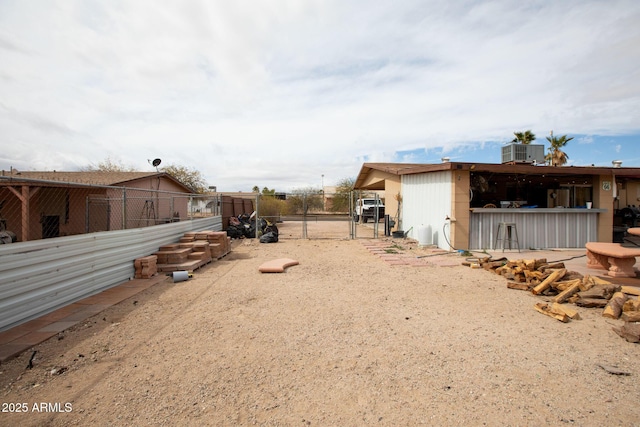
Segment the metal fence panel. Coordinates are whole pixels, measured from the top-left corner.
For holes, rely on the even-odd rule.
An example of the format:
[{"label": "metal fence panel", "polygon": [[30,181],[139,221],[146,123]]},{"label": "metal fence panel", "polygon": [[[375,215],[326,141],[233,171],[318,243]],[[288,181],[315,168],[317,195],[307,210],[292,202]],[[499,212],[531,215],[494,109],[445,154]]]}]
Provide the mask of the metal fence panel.
[{"label": "metal fence panel", "polygon": [[[357,228],[353,220],[353,200],[356,196],[354,192],[338,193],[328,193],[318,190],[314,191],[287,193],[281,193],[270,195],[256,194],[257,216],[271,223],[275,223],[278,227],[284,229],[279,238],[302,239],[330,239],[373,238],[377,237],[379,232],[382,233],[384,217],[379,218],[378,222],[370,221],[366,224],[359,223]],[[370,197],[380,197],[375,193],[370,193]],[[369,196],[369,193],[362,193],[362,197]]]},{"label": "metal fence panel", "polygon": [[500,222],[508,222],[516,224],[518,235],[519,244],[521,248],[537,249],[544,248],[584,248],[585,243],[597,239],[597,216],[570,209],[562,209],[555,213],[545,212],[541,214],[539,209],[532,209],[526,212],[515,212],[510,209],[499,209],[492,212],[472,213],[470,219],[470,249],[476,250],[489,249],[495,249],[495,242],[497,235],[497,227]]},{"label": "metal fence panel", "polygon": [[211,217],[171,223],[158,226],[87,234],[0,245],[0,331],[37,317],[126,281],[134,276],[133,260],[151,254],[164,244],[176,242],[188,231],[212,230],[217,231],[223,229],[220,215]]}]

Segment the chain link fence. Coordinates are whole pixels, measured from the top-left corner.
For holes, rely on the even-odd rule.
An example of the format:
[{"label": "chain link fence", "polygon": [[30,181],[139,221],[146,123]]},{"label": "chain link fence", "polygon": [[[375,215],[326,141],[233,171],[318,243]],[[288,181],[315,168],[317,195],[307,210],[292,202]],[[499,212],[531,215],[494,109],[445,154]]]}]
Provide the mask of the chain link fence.
[{"label": "chain link fence", "polygon": [[[374,192],[359,192],[326,193],[321,190],[267,195],[255,193],[231,196],[220,194],[192,194],[129,186],[111,186],[20,178],[19,180],[0,177],[0,243],[20,242],[105,231],[139,228],[212,216],[222,216],[223,229],[227,230],[231,217],[255,215],[254,221],[260,219],[276,225],[286,223],[287,232],[281,237],[308,239],[328,238],[333,239],[377,238],[389,232],[389,219],[384,210],[384,201]],[[363,211],[363,200],[379,209]]]},{"label": "chain link fence", "polygon": [[0,240],[4,243],[19,242],[104,231],[138,228],[217,215],[221,214],[221,200],[220,195],[192,194],[139,188],[67,183],[51,181],[22,179],[18,182],[0,178]]},{"label": "chain link fence", "polygon": [[336,193],[317,192],[283,193],[272,195],[256,195],[257,216],[277,225],[281,230],[281,238],[304,239],[339,239],[378,238],[386,228],[384,209],[382,206],[371,218],[357,214],[357,202],[366,196],[377,200],[377,205],[381,206],[383,202],[375,193],[350,192]]}]

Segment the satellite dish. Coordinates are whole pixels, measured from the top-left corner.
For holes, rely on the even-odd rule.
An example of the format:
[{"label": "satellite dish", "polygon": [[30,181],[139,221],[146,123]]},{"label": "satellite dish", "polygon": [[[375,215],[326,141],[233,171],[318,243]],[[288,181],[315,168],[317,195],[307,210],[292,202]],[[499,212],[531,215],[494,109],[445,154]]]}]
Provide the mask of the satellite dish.
[{"label": "satellite dish", "polygon": [[161,159],[157,158],[152,161],[152,165],[155,167],[159,166],[161,163]]}]

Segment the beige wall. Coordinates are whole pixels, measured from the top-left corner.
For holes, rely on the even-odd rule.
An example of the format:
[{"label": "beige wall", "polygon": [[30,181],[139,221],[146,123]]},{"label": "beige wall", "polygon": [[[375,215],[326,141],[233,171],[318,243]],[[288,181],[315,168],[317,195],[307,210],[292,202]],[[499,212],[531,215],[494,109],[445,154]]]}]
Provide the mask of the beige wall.
[{"label": "beige wall", "polygon": [[367,173],[366,179],[360,187],[360,189],[375,190],[384,190],[386,180],[393,181],[394,179],[399,181],[399,176],[391,174],[377,170],[372,170],[368,175]]},{"label": "beige wall", "polygon": [[613,215],[614,211],[613,184],[613,175],[602,175],[600,176],[594,177],[593,186],[593,194],[594,198],[593,203],[593,208],[607,209],[607,212],[600,213],[598,216],[598,242],[612,242],[613,236]]},{"label": "beige wall", "polygon": [[396,195],[400,193],[401,195],[401,184],[397,175],[395,180],[388,179],[386,182],[384,195],[385,199],[385,214],[390,215],[390,218],[396,218],[398,213],[398,203],[396,199]]},{"label": "beige wall", "polygon": [[451,222],[451,243],[456,248],[464,249],[469,247],[470,213],[470,172],[467,170],[457,170],[452,173],[453,184],[452,187],[452,216],[455,222]]}]

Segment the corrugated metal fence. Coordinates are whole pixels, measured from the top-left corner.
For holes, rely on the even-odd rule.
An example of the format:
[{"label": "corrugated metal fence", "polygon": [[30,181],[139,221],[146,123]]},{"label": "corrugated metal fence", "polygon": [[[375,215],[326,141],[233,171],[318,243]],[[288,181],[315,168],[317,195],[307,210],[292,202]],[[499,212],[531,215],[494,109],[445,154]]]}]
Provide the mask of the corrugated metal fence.
[{"label": "corrugated metal fence", "polygon": [[0,331],[7,329],[124,282],[134,276],[134,259],[155,253],[161,245],[177,242],[184,233],[190,231],[211,230],[218,231],[222,229],[221,216],[216,216],[142,228],[102,232],[3,245],[0,245]]}]

